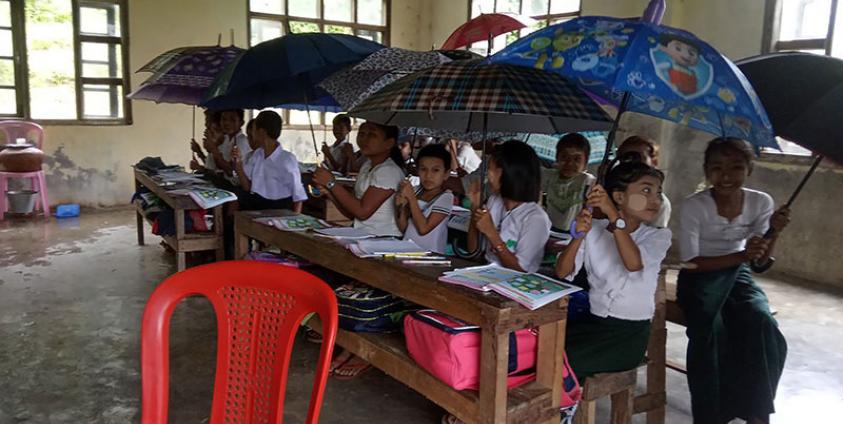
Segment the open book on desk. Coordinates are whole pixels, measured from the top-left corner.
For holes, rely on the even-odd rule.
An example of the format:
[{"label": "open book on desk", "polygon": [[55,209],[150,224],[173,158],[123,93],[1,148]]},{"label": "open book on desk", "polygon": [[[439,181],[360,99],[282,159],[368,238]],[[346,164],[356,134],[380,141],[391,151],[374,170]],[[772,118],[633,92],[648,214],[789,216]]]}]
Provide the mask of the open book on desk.
[{"label": "open book on desk", "polygon": [[457,269],[446,273],[439,277],[439,281],[460,285],[480,291],[494,291],[532,310],[537,309],[553,301],[580,290],[580,288],[536,273],[524,273],[505,268],[495,264]]},{"label": "open book on desk", "polygon": [[298,232],[310,230],[319,230],[329,228],[332,226],[331,225],[320,219],[307,215],[292,215],[294,216],[272,217],[264,217],[255,219],[257,222],[277,228],[284,231],[291,231]]}]

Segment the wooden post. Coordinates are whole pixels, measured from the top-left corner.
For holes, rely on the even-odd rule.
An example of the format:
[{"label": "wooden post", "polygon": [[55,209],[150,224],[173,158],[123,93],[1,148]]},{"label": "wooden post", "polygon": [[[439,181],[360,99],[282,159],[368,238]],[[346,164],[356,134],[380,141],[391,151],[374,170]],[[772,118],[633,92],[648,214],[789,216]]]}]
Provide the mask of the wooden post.
[{"label": "wooden post", "polygon": [[217,238],[217,247],[215,250],[215,255],[216,261],[221,261],[225,260],[225,245],[223,224],[223,206],[221,205],[213,208],[214,224],[214,231]]},{"label": "wooden post", "polygon": [[[144,217],[139,206],[136,205],[135,211],[136,209],[137,231],[137,235],[138,245],[143,246],[144,244]],[[135,192],[139,193],[140,189],[142,186],[136,177],[134,180],[135,188]]]},{"label": "wooden post", "polygon": [[175,246],[172,246],[176,252],[177,262],[177,271],[183,271],[186,267],[186,253],[181,248],[181,240],[183,240],[185,236],[185,215],[183,209],[179,208],[175,209],[176,241]]},{"label": "wooden post", "polygon": [[243,212],[235,212],[234,224],[235,244],[235,253],[234,259],[239,260],[243,259],[248,252],[249,244],[249,237],[244,234],[241,230],[239,221]]},{"label": "wooden post", "polygon": [[483,325],[481,333],[481,355],[479,413],[479,424],[506,424],[507,406],[507,378],[508,370],[509,338],[508,334],[496,334],[492,328]]},{"label": "wooden post", "polygon": [[[566,321],[563,320],[539,326],[537,361],[537,383],[552,390],[551,403],[554,409],[558,409],[561,401],[564,363],[566,328]],[[560,420],[556,417],[548,420],[547,424],[556,423]],[[565,308],[565,301],[556,302],[559,308]],[[549,305],[545,307],[553,307]]]}]

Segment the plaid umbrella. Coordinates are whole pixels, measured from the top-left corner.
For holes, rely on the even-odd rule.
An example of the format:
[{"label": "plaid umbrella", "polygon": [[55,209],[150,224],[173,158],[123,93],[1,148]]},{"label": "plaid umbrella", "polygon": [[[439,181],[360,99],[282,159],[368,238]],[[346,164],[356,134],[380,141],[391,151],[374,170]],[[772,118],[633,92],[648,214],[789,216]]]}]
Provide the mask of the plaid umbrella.
[{"label": "plaid umbrella", "polygon": [[467,132],[530,132],[551,134],[574,131],[609,129],[612,121],[598,105],[578,88],[561,76],[529,68],[507,65],[483,65],[478,60],[447,63],[406,77],[374,94],[350,111],[350,115],[380,123],[402,127],[420,127]]},{"label": "plaid umbrella", "polygon": [[199,105],[205,93],[225,67],[242,54],[244,50],[234,46],[222,47],[218,46],[197,46],[183,47],[170,50],[158,56],[142,67],[136,72],[152,72],[152,76],[141,84],[138,88],[127,96],[135,100],[150,100],[159,103],[179,103],[191,105]]},{"label": "plaid umbrella", "polygon": [[446,56],[434,51],[419,52],[398,48],[385,48],[372,54],[358,64],[336,73],[321,82],[319,86],[329,93],[343,109],[347,110],[351,109],[367,97],[394,82],[414,72],[452,61]]}]

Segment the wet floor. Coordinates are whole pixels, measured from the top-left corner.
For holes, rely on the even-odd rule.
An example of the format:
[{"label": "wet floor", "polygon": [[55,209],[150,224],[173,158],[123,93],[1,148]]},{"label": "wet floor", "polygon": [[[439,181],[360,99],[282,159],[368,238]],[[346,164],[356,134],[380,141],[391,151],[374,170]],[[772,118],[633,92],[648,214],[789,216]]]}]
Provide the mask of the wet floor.
[{"label": "wet floor", "polygon": [[[159,238],[147,234],[147,246],[137,246],[133,212],[129,210],[86,212],[80,219],[41,221],[11,220],[0,222],[0,423],[139,423],[140,399],[139,335],[141,315],[146,299],[158,283],[175,271],[175,260],[157,244]],[[789,344],[787,367],[780,386],[774,423],[838,423],[843,414],[843,296],[774,280],[762,280]],[[177,308],[172,322],[171,423],[207,423],[213,381],[215,324],[209,305],[201,299],[189,299]],[[329,380],[321,423],[437,423],[443,411],[421,396],[376,370],[351,381]],[[287,423],[304,421],[317,346],[300,340],[294,352],[285,414]],[[668,423],[689,423],[690,403],[684,376],[668,369]],[[680,362],[684,354],[683,328],[670,325],[668,355]],[[601,405],[598,422],[606,422],[606,405]]]}]

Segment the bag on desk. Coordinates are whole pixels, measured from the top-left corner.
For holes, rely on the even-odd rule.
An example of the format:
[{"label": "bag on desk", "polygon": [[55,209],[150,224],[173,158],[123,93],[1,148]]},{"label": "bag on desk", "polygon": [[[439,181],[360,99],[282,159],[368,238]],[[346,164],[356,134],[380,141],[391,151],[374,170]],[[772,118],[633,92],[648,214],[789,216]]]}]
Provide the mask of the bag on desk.
[{"label": "bag on desk", "polygon": [[[407,346],[410,356],[423,368],[451,387],[457,390],[471,389],[476,390],[479,386],[481,339],[480,327],[471,325],[434,310],[421,310],[410,313],[404,321],[404,329]],[[517,387],[534,379],[537,350],[537,334],[531,329],[523,329],[509,334],[508,388]]]},{"label": "bag on desk", "polygon": [[337,297],[339,317],[339,327],[345,330],[356,332],[392,332],[400,329],[400,324],[410,308],[409,304],[402,299],[383,291],[358,283],[347,283],[334,290]]}]

